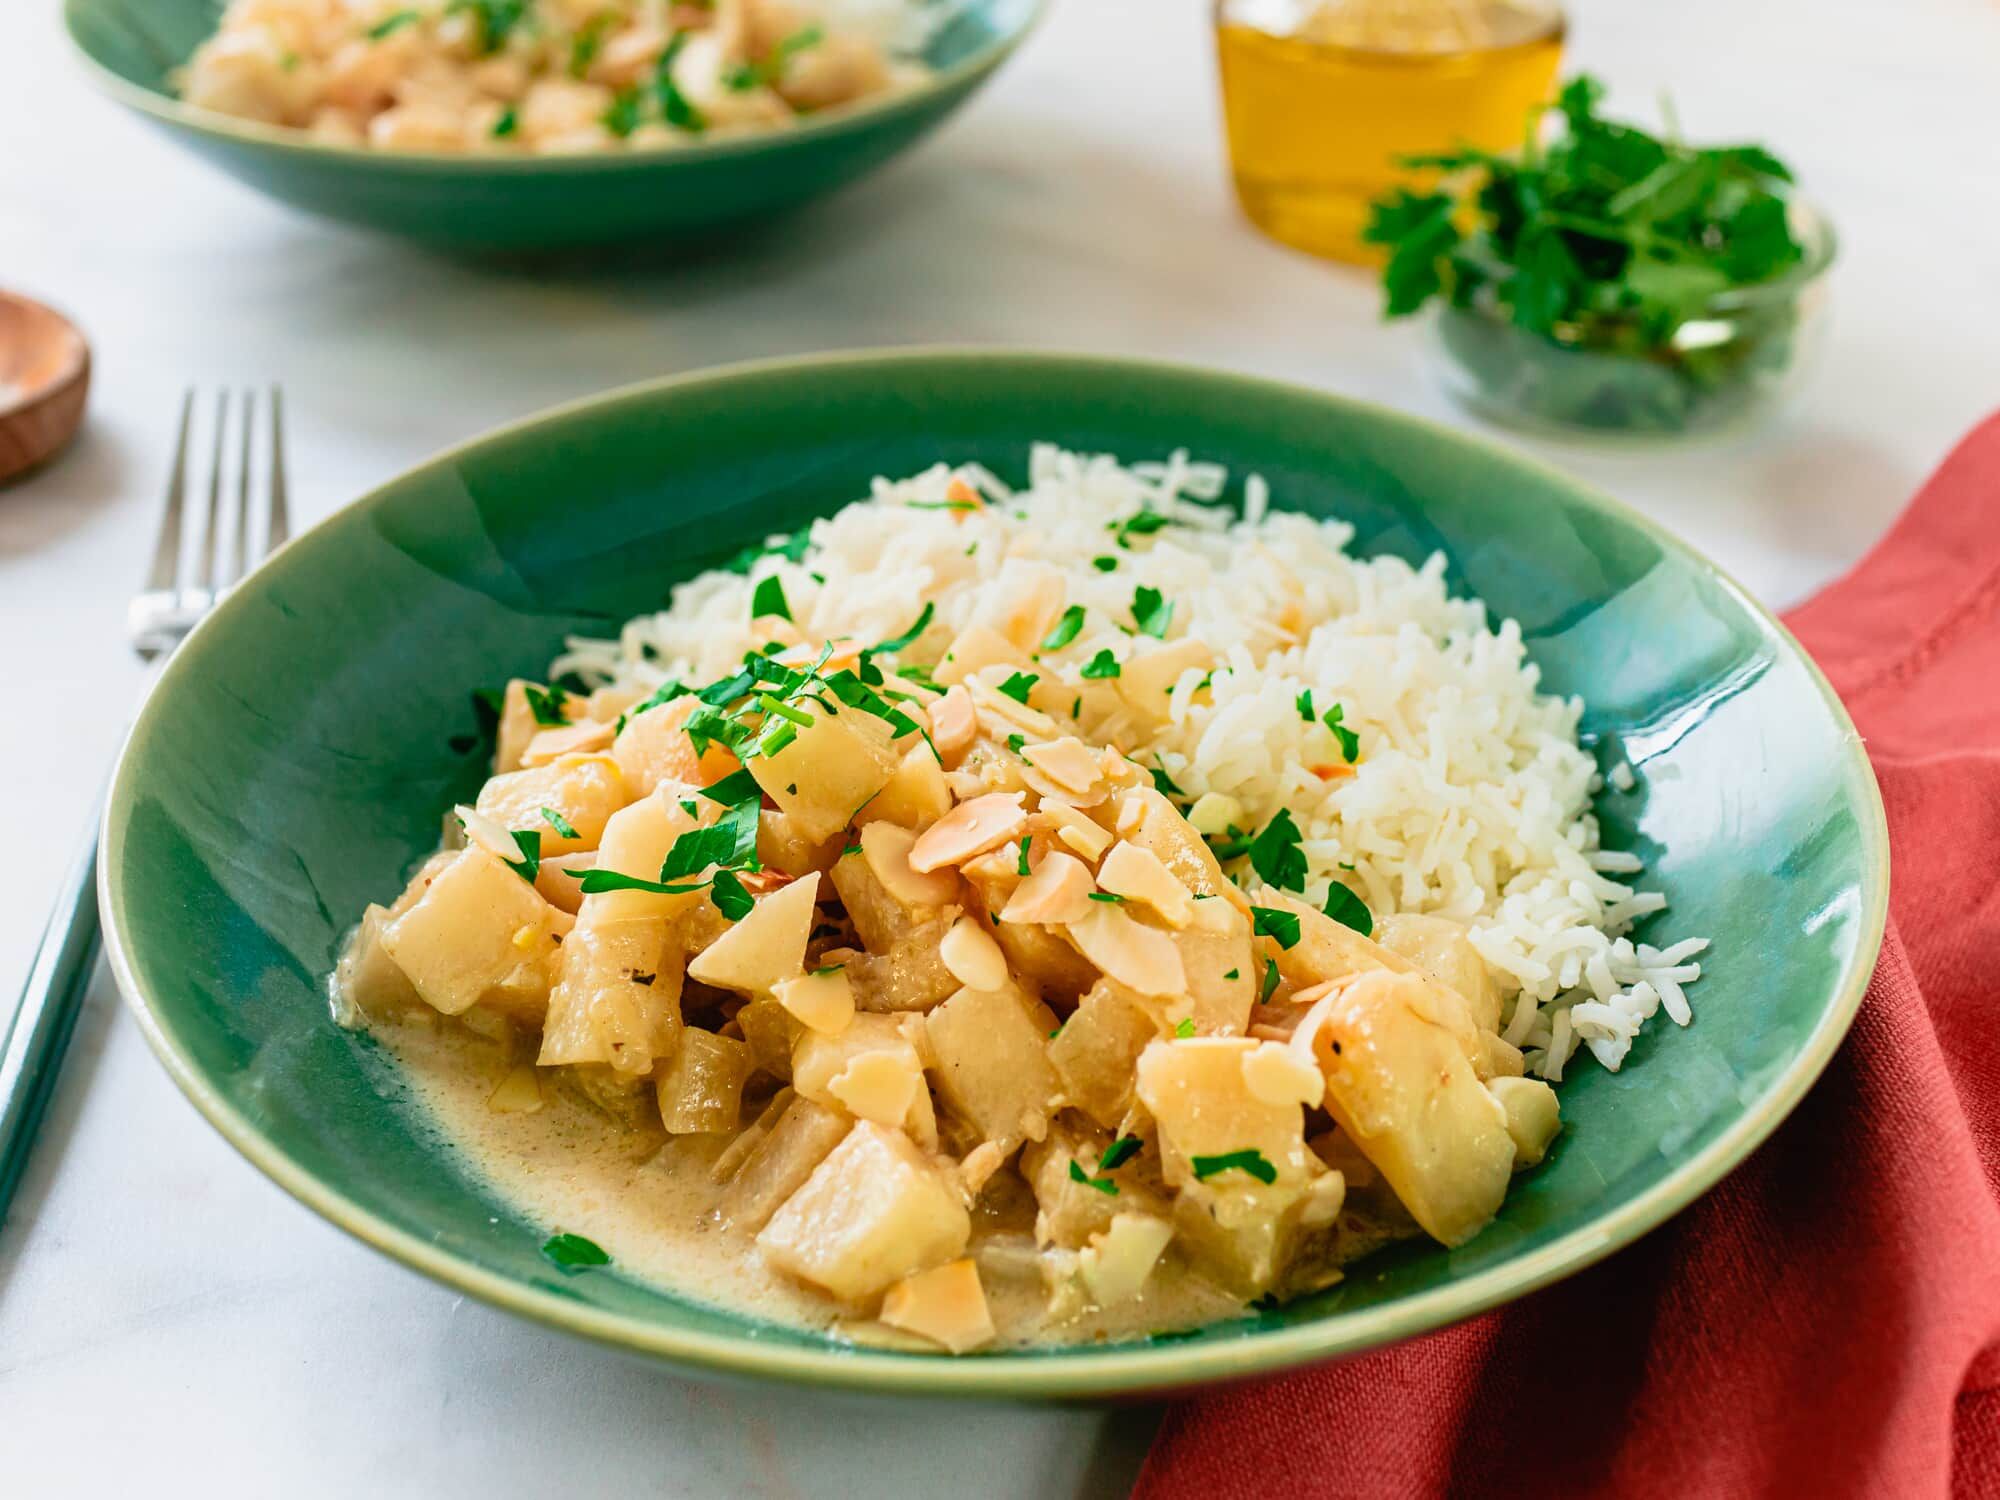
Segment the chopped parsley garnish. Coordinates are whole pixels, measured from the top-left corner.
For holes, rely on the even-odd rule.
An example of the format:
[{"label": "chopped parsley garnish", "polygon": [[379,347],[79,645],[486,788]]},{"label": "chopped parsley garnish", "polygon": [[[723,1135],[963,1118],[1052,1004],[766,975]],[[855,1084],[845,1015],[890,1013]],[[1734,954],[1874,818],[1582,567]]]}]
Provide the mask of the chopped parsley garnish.
[{"label": "chopped parsley garnish", "polygon": [[1080,670],[1080,676],[1090,680],[1115,678],[1121,675],[1121,665],[1108,648],[1103,648],[1087,663]]},{"label": "chopped parsley garnish", "polygon": [[1073,701],[1070,712],[1073,719],[1080,719],[1081,700],[1080,696],[1076,696]]},{"label": "chopped parsley garnish", "polygon": [[751,603],[751,617],[753,621],[768,616],[773,616],[792,622],[793,617],[780,580],[774,573],[759,581],[754,588]]},{"label": "chopped parsley garnish", "polygon": [[542,1255],[566,1274],[574,1274],[588,1269],[610,1265],[611,1257],[599,1245],[585,1237],[571,1233],[558,1233],[549,1238],[541,1248]]},{"label": "chopped parsley garnish", "polygon": [[775,84],[782,76],[788,61],[795,54],[824,40],[824,33],[818,25],[806,27],[779,41],[764,58],[755,61],[736,64],[724,74],[725,85],[733,91],[746,91],[758,86]]},{"label": "chopped parsley garnish", "polygon": [[1013,753],[1024,758],[1025,735],[1016,733],[1008,736],[1005,742],[1007,748]]},{"label": "chopped parsley garnish", "polygon": [[1346,885],[1336,881],[1330,884],[1323,911],[1325,915],[1366,936],[1372,934],[1372,916],[1366,904]]},{"label": "chopped parsley garnish", "polygon": [[619,716],[614,733],[622,733],[627,723],[643,713],[680,697],[689,695],[690,690],[677,681],[669,681],[664,683],[645,699],[635,704]]},{"label": "chopped parsley garnish", "polygon": [[680,834],[669,849],[659,877],[663,882],[696,875],[712,866],[726,868],[747,863],[755,868],[755,844],[758,825],[759,801],[752,800],[733,807],[714,824]]},{"label": "chopped parsley garnish", "polygon": [[481,54],[490,54],[500,50],[514,30],[528,20],[529,0],[451,0],[445,13],[469,12],[474,15],[479,33],[478,49]]},{"label": "chopped parsley garnish", "polygon": [[1253,930],[1256,934],[1273,937],[1282,948],[1288,949],[1297,944],[1301,934],[1301,919],[1296,913],[1266,907],[1252,906]]},{"label": "chopped parsley garnish", "polygon": [[1301,719],[1307,723],[1312,723],[1316,717],[1311,690],[1307,689],[1301,692],[1296,699],[1295,705]]},{"label": "chopped parsley garnish", "polygon": [[1172,524],[1168,516],[1146,509],[1142,510],[1123,521],[1114,524],[1115,540],[1122,547],[1129,547],[1129,539],[1133,536],[1152,534]]},{"label": "chopped parsley garnish", "polygon": [[1122,1165],[1140,1151],[1142,1144],[1140,1137],[1127,1135],[1116,1138],[1101,1154],[1098,1165],[1099,1172],[1108,1172]]},{"label": "chopped parsley garnish", "polygon": [[642,120],[643,98],[638,89],[629,88],[618,91],[600,118],[600,122],[609,133],[620,139],[628,137],[637,129]]},{"label": "chopped parsley garnish", "polygon": [[492,128],[491,134],[495,138],[508,138],[516,133],[518,125],[518,115],[516,107],[511,104],[505,107]]},{"label": "chopped parsley garnish", "polygon": [[1100,891],[1093,891],[1088,894],[1088,900],[1112,904],[1123,904],[1127,898],[1115,893]]},{"label": "chopped parsley garnish", "polygon": [[1253,868],[1260,877],[1279,889],[1303,893],[1308,870],[1307,862],[1301,846],[1301,834],[1288,809],[1281,809],[1249,845],[1248,851]]},{"label": "chopped parsley garnish", "polygon": [[545,689],[532,684],[524,684],[524,695],[532,717],[538,725],[550,727],[565,727],[569,721],[563,709],[569,695],[559,686],[551,686]]},{"label": "chopped parsley garnish", "polygon": [[679,884],[649,880],[609,869],[594,868],[577,873],[582,894],[595,894],[612,891],[628,890],[660,894],[687,894],[703,889],[700,882]]},{"label": "chopped parsley garnish", "polygon": [[1104,1178],[1092,1176],[1084,1171],[1076,1159],[1069,1161],[1068,1172],[1071,1180],[1105,1194],[1115,1196],[1120,1192],[1116,1183]]},{"label": "chopped parsley garnish", "polygon": [[1252,841],[1244,835],[1242,830],[1232,824],[1227,827],[1226,835],[1204,835],[1218,861],[1226,863],[1248,852]]},{"label": "chopped parsley garnish", "polygon": [[560,837],[577,840],[580,836],[572,824],[557,810],[544,806],[539,809],[540,815],[554,830]]},{"label": "chopped parsley garnish", "polygon": [[1174,612],[1174,603],[1165,600],[1160,590],[1147,586],[1141,586],[1135,590],[1132,605],[1133,618],[1140,631],[1155,638],[1164,640]]},{"label": "chopped parsley garnish", "polygon": [[1191,1018],[1184,1018],[1176,1024],[1173,1034],[1178,1039],[1191,1039],[1197,1034],[1195,1024]]},{"label": "chopped parsley garnish", "polygon": [[802,562],[809,545],[809,528],[802,528],[797,531],[782,537],[777,541],[743,548],[729,561],[723,565],[726,571],[747,575],[760,558],[771,555],[781,556],[796,564]]},{"label": "chopped parsley garnish", "polygon": [[810,971],[812,977],[824,977],[843,972],[845,965],[837,963],[818,966]]},{"label": "chopped parsley garnish", "polygon": [[871,650],[875,653],[894,653],[905,649],[921,636],[933,619],[935,612],[934,604],[926,602],[910,627],[901,634],[879,643]]},{"label": "chopped parsley garnish", "polygon": [[1277,1170],[1257,1148],[1246,1148],[1240,1150],[1213,1156],[1192,1156],[1191,1163],[1196,1178],[1202,1180],[1229,1170],[1241,1170],[1266,1185],[1276,1182]]},{"label": "chopped parsley garnish", "polygon": [[684,95],[673,77],[672,67],[690,34],[683,31],[674,36],[662,53],[657,66],[654,87],[659,101],[662,117],[669,126],[690,133],[702,133],[707,127],[707,120],[700,110]]},{"label": "chopped parsley garnish", "polygon": [[1323,722],[1338,741],[1344,761],[1350,765],[1358,758],[1359,746],[1358,734],[1343,725],[1344,713],[1341,705],[1335,704],[1325,714]]},{"label": "chopped parsley garnish", "polygon": [[862,852],[862,845],[858,842],[845,846],[841,852],[840,857],[845,857]]},{"label": "chopped parsley garnish", "polygon": [[1268,959],[1260,990],[1260,1003],[1267,1003],[1278,987],[1280,979],[1278,967],[1274,959]]},{"label": "chopped parsley garnish", "polygon": [[1156,766],[1148,768],[1155,788],[1165,796],[1185,798],[1187,794],[1179,787],[1162,767]]},{"label": "chopped parsley garnish", "polygon": [[1115,556],[1101,555],[1092,559],[1092,566],[1098,571],[1107,573],[1115,570],[1118,565],[1118,560]]},{"label": "chopped parsley garnish", "polygon": [[507,865],[525,880],[533,884],[539,871],[541,858],[541,836],[539,831],[511,831],[511,836],[522,856],[519,861],[504,861]]},{"label": "chopped parsley garnish", "polygon": [[1029,852],[1032,835],[1025,835],[1019,840],[1017,866],[1017,873],[1024,877],[1028,876],[1031,872],[1029,861]]},{"label": "chopped parsley garnish", "polygon": [[392,13],[369,28],[365,34],[370,40],[380,40],[389,36],[398,30],[422,18],[416,10],[405,9]]},{"label": "chopped parsley garnish", "polygon": [[1083,605],[1071,605],[1063,613],[1057,623],[1041,643],[1041,650],[1055,650],[1067,645],[1077,637],[1084,623],[1086,611]]},{"label": "chopped parsley garnish", "polygon": [[604,32],[615,19],[611,13],[605,12],[592,17],[572,38],[568,67],[569,76],[578,79],[584,78],[599,52]]},{"label": "chopped parsley garnish", "polygon": [[1240,968],[1232,968],[1223,975],[1224,981],[1234,981],[1238,979],[1240,975]]},{"label": "chopped parsley garnish", "polygon": [[748,915],[754,906],[754,900],[743,887],[739,879],[731,870],[719,870],[711,883],[711,897],[716,907],[727,920],[735,922]]},{"label": "chopped parsley garnish", "polygon": [[1033,687],[1039,680],[1039,675],[1016,671],[998,686],[998,690],[1001,694],[1019,703],[1026,705]]},{"label": "chopped parsley garnish", "polygon": [[735,808],[748,801],[759,801],[762,795],[760,787],[748,769],[740,769],[710,786],[698,790],[700,796],[726,807]]}]

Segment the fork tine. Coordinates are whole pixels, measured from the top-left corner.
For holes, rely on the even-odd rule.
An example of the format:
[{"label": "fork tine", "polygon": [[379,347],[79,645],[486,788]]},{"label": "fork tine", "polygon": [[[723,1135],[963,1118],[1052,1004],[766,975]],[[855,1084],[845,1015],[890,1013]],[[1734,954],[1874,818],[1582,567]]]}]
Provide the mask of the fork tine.
[{"label": "fork tine", "polygon": [[175,589],[179,568],[187,457],[195,392],[191,386],[184,395],[172,469],[153,560],[146,584],[149,591],[162,592]]},{"label": "fork tine", "polygon": [[274,384],[269,390],[271,451],[270,507],[265,544],[265,556],[273,552],[289,537],[288,504],[282,425],[282,390]]},{"label": "fork tine", "polygon": [[217,393],[215,427],[209,483],[207,515],[196,557],[196,589],[212,595],[215,591],[216,563],[220,548],[220,531],[224,452],[229,412],[229,391],[225,388]]},{"label": "fork tine", "polygon": [[240,456],[233,545],[229,567],[223,581],[225,586],[232,586],[241,581],[246,572],[249,543],[249,519],[251,508],[251,487],[252,447],[256,410],[256,394],[253,388],[243,391]]}]

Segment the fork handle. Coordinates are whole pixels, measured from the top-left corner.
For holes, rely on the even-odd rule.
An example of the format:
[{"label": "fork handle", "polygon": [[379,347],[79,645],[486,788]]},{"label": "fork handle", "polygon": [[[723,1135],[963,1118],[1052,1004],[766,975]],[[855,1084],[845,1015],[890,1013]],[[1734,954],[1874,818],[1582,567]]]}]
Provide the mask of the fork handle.
[{"label": "fork handle", "polygon": [[70,868],[37,949],[22,996],[0,1048],[0,1224],[4,1224],[9,1204],[27,1161],[85,997],[99,947],[100,930],[95,888],[98,849],[97,826],[94,819],[88,838]]}]

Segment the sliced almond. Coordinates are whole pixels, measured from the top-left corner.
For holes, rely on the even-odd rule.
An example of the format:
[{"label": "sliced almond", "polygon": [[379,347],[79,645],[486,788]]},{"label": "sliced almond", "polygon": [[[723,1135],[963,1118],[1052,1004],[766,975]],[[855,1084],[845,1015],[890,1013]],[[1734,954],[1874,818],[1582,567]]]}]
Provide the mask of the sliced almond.
[{"label": "sliced almond", "polygon": [[848,638],[837,638],[831,642],[807,641],[778,653],[776,660],[783,665],[796,669],[809,668],[819,661],[821,652],[832,648],[820,670],[829,673],[855,666],[859,659],[860,647]]},{"label": "sliced almond", "polygon": [[1055,720],[1048,715],[999,691],[998,683],[1006,680],[1011,670],[1006,668],[993,668],[979,675],[968,677],[965,684],[975,706],[981,727],[994,738],[1004,740],[1012,733],[1018,732],[1041,739],[1054,738],[1058,728]]},{"label": "sliced almond", "polygon": [[1322,1071],[1287,1045],[1276,1042],[1264,1042],[1243,1054],[1242,1069],[1245,1086],[1254,1097],[1274,1106],[1297,1104],[1315,1108],[1324,1094],[1325,1079]]},{"label": "sliced almond", "polygon": [[917,842],[917,835],[901,826],[883,821],[867,823],[860,833],[861,855],[876,878],[894,898],[906,904],[921,906],[942,906],[951,903],[959,894],[959,882],[955,872],[948,870],[930,874],[921,873],[911,866],[911,854]]},{"label": "sliced almond", "polygon": [[939,946],[939,956],[947,969],[963,985],[974,990],[998,991],[1007,985],[1009,974],[1005,956],[995,939],[971,917],[961,917],[946,933]]},{"label": "sliced almond", "polygon": [[962,685],[953,685],[929,709],[932,739],[941,757],[948,763],[953,761],[970,746],[977,732],[977,720],[971,696]]},{"label": "sliced almond", "polygon": [[995,1330],[975,1264],[970,1258],[962,1258],[907,1277],[887,1290],[880,1315],[882,1323],[920,1335],[954,1353],[962,1353],[988,1343],[995,1337]]},{"label": "sliced almond", "polygon": [[1021,792],[990,793],[960,804],[918,837],[908,856],[911,869],[926,874],[958,863],[1019,836],[1028,823]]},{"label": "sliced almond", "polygon": [[1116,1214],[1107,1229],[1091,1237],[1090,1243],[1079,1255],[1079,1273],[1093,1300],[1101,1307],[1111,1307],[1139,1294],[1173,1235],[1172,1225],[1155,1215],[1129,1212]]},{"label": "sliced almond", "polygon": [[855,1003],[851,985],[843,969],[835,968],[830,971],[819,971],[784,980],[774,986],[773,993],[780,1006],[812,1031],[829,1036],[838,1035],[851,1024],[855,1013]]},{"label": "sliced almond", "polygon": [[1052,741],[1025,745],[1020,753],[1027,762],[1060,785],[1074,792],[1089,793],[1103,780],[1101,759],[1093,749],[1076,736],[1064,736]]},{"label": "sliced almond", "polygon": [[454,814],[463,826],[468,840],[504,862],[519,863],[523,857],[523,851],[506,828],[498,820],[467,805],[460,805],[454,808]]},{"label": "sliced almond", "polygon": [[1148,905],[1174,928],[1184,928],[1194,921],[1196,913],[1192,895],[1157,855],[1140,846],[1122,840],[1105,855],[1098,871],[1097,880],[1102,889]]},{"label": "sliced almond", "polygon": [[1091,910],[1065,927],[1070,939],[1087,960],[1112,979],[1141,994],[1154,997],[1173,997],[1186,992],[1186,975],[1179,951],[1171,935],[1143,924],[1110,902],[1091,902]]},{"label": "sliced almond", "polygon": [[829,1093],[855,1116],[892,1129],[903,1127],[922,1081],[914,1055],[904,1050],[863,1052],[826,1085]]},{"label": "sliced almond", "polygon": [[1096,904],[1087,899],[1094,886],[1089,869],[1072,856],[1057,851],[1047,854],[1013,893],[1000,914],[1001,922],[1061,925],[1082,921]]},{"label": "sliced almond", "polygon": [[546,764],[569,754],[594,752],[607,748],[615,737],[615,724],[585,719],[557,728],[553,727],[540,730],[529,740],[522,753],[521,762],[523,768]]},{"label": "sliced almond", "polygon": [[1092,864],[1099,860],[1114,841],[1114,836],[1092,819],[1065,805],[1045,803],[1040,811],[1058,840],[1075,851]]}]

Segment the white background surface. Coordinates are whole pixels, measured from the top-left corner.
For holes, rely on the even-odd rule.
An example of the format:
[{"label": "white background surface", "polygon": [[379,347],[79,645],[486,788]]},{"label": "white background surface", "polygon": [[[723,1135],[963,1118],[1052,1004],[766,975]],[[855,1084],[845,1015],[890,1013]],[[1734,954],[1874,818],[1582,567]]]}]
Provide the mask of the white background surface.
[{"label": "white background surface", "polygon": [[[148,553],[176,401],[186,383],[282,380],[289,395],[296,509],[309,521],[441,446],[551,403],[636,379],[749,356],[938,340],[1060,346],[1195,360],[1304,381],[1458,422],[1429,383],[1414,330],[1379,325],[1369,284],[1261,241],[1236,215],[1226,187],[1205,8],[1190,0],[1067,0],[997,83],[939,137],[872,180],[724,260],[693,268],[532,274],[465,267],[286,213],[204,169],[91,93],[67,59],[50,0],[0,0],[0,283],[68,307],[94,338],[99,370],[88,436],[62,464],[0,496],[0,776],[14,857],[0,862],[0,1010],[24,978],[53,875],[83,827],[139,677],[122,641],[122,608]],[[945,1494],[979,1497],[1123,1493],[1154,1415],[884,1405],[696,1383],[512,1319],[401,1270],[299,1208],[236,1156],[176,1094],[99,977],[53,1117],[0,1243],[0,1491],[14,1495],[388,1496]],[[1573,59],[1606,75],[1629,110],[1670,86],[1690,134],[1764,138],[1792,160],[1843,231],[1831,346],[1802,399],[1749,437],[1639,456],[1549,451],[1704,547],[1769,603],[1791,604],[1859,556],[1957,436],[2000,399],[2000,6],[1980,0],[1577,0]]]}]

